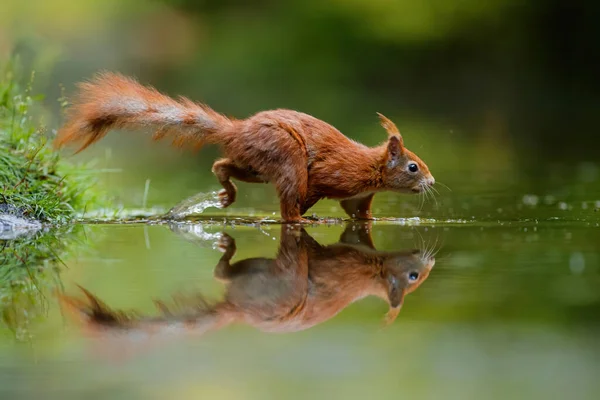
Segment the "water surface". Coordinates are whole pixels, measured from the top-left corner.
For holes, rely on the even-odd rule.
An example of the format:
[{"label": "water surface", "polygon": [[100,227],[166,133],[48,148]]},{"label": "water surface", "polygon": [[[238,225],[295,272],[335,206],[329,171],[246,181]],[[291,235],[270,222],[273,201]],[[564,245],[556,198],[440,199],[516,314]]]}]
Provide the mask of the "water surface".
[{"label": "water surface", "polygon": [[[84,224],[56,235],[66,244],[56,276],[60,293],[85,301],[81,286],[99,298],[111,310],[136,310],[135,318],[149,318],[144,324],[118,319],[119,323],[98,317],[95,324],[57,301],[53,285],[39,284],[38,303],[27,309],[33,316],[25,327],[5,328],[0,346],[0,392],[3,398],[194,398],[208,396],[220,398],[352,398],[409,396],[419,398],[594,398],[600,389],[597,377],[600,349],[597,341],[600,297],[599,231],[592,220],[531,218],[523,221],[413,220],[377,221],[371,226],[344,222],[292,228],[275,224],[224,223],[215,219],[177,224]],[[399,278],[412,271],[426,272],[415,258],[436,258],[434,265],[405,298],[397,320],[386,326],[383,319],[388,311],[389,293],[382,291],[382,258],[394,259]],[[218,320],[211,307],[229,297],[235,300],[238,318]],[[242,265],[223,279],[222,260],[232,242],[236,247],[229,266]],[[342,296],[350,304],[329,310],[326,299]],[[152,301],[160,300],[168,310],[166,318]],[[368,273],[360,272],[362,261],[369,260]],[[319,316],[302,322],[302,312]],[[204,323],[192,322],[202,314]]]}]

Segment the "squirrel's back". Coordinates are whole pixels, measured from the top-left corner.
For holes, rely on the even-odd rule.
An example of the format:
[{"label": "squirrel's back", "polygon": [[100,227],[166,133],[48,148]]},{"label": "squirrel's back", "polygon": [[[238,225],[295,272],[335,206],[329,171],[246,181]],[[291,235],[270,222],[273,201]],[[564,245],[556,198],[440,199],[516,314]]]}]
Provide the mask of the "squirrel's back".
[{"label": "squirrel's back", "polygon": [[281,127],[290,133],[294,132],[303,138],[304,142],[311,147],[319,147],[336,144],[353,145],[364,146],[353,141],[344,135],[336,128],[330,124],[309,114],[289,109],[275,109],[273,110],[262,111],[257,113],[246,120],[248,125],[253,128],[252,131],[256,131],[259,126]]}]

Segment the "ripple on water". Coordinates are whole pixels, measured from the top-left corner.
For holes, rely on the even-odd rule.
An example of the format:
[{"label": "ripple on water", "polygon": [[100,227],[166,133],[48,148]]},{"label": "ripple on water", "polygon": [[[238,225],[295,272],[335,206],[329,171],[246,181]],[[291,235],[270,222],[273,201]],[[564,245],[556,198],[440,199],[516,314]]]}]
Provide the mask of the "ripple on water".
[{"label": "ripple on water", "polygon": [[219,199],[218,192],[214,191],[207,193],[199,193],[189,198],[184,200],[172,208],[166,215],[167,218],[176,219],[180,219],[196,215],[201,214],[208,208],[223,208]]}]

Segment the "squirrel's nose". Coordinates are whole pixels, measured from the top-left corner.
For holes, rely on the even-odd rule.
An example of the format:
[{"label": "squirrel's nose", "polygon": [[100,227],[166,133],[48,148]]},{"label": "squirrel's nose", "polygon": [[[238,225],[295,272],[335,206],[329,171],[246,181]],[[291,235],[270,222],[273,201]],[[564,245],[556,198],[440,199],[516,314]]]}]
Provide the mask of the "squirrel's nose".
[{"label": "squirrel's nose", "polygon": [[435,178],[432,176],[430,176],[426,181],[429,186],[433,186],[435,183]]}]

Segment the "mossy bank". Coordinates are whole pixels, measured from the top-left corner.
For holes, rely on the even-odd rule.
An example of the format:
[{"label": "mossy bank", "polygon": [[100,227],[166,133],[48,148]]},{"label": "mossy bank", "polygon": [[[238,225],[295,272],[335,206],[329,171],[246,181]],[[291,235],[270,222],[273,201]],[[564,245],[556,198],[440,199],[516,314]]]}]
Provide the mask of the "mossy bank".
[{"label": "mossy bank", "polygon": [[53,150],[51,144],[53,133],[42,124],[40,116],[43,112],[42,98],[31,94],[32,74],[28,84],[22,85],[23,80],[12,63],[6,63],[0,70],[0,214],[45,224],[62,224],[72,219],[76,213],[96,206],[100,197],[96,191],[92,190],[95,186],[96,176],[91,166],[72,164],[62,159],[60,154]]},{"label": "mossy bank", "polygon": [[[42,98],[32,95],[32,75],[19,73],[13,62],[0,65],[0,324],[10,328],[18,339],[26,340],[30,335],[28,328],[29,322],[45,313],[48,295],[60,287],[61,258],[67,255],[67,248],[72,249],[73,232],[82,230],[81,226],[67,224],[78,214],[98,206],[100,197],[96,185],[97,172],[89,165],[76,165],[65,160],[51,146],[53,132],[42,123],[42,118],[48,115]],[[51,118],[56,122],[60,118]]]}]

